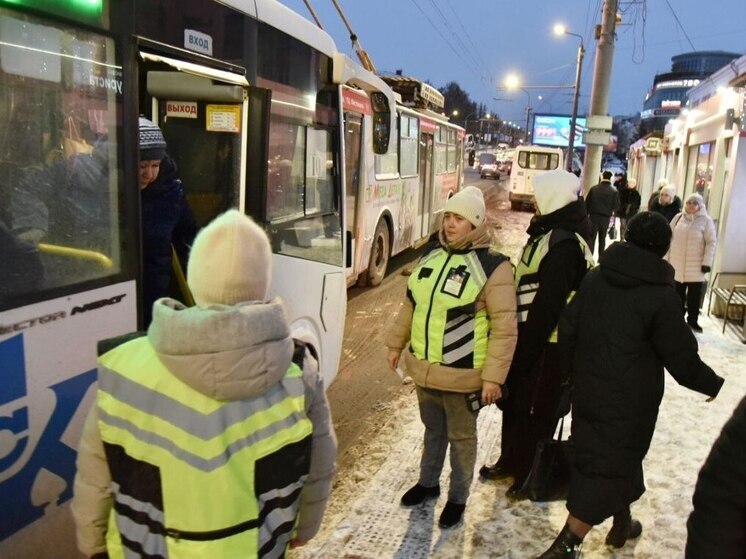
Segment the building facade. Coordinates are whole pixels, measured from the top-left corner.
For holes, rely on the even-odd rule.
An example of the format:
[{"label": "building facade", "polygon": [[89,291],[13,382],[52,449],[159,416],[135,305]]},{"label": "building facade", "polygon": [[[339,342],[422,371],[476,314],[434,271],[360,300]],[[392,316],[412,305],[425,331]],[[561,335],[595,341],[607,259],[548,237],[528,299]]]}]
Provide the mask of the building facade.
[{"label": "building facade", "polygon": [[687,104],[687,91],[698,85],[707,77],[740,56],[740,54],[721,51],[696,51],[682,54],[672,57],[672,65],[671,72],[657,74],[654,79],[653,85],[646,97],[641,115],[642,125],[645,132],[663,130],[667,122],[672,118],[676,118],[680,112]]}]

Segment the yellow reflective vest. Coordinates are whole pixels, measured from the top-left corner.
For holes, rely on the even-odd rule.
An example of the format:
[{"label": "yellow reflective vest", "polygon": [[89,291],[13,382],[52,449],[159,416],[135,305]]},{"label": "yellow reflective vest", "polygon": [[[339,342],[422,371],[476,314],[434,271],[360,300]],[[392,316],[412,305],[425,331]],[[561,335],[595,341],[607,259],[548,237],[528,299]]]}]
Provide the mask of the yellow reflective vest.
[{"label": "yellow reflective vest", "polygon": [[100,358],[98,399],[99,427],[111,475],[114,501],[107,532],[107,550],[112,559],[136,556],[196,559],[215,558],[281,557],[294,532],[302,486],[310,467],[312,426],[304,411],[304,387],[301,369],[293,362],[283,380],[258,397],[232,401],[217,401],[188,386],[162,365],[148,338],[139,338],[113,349]]},{"label": "yellow reflective vest", "polygon": [[[517,317],[519,323],[526,322],[530,308],[539,289],[539,273],[540,264],[552,246],[558,242],[569,239],[577,240],[586,261],[587,270],[595,265],[592,253],[581,235],[560,229],[555,229],[532,239],[524,246],[515,274],[517,303]],[[551,344],[557,342],[557,329],[556,325],[548,340]],[[572,291],[568,296],[567,301],[569,302],[576,292]]]},{"label": "yellow reflective vest", "polygon": [[484,248],[450,252],[439,246],[424,255],[408,280],[408,296],[412,299],[414,308],[412,322],[410,345],[412,352],[417,359],[459,368],[478,369],[483,367],[486,359],[489,330],[489,319],[485,308],[477,310],[475,303],[490,275],[507,257]]}]

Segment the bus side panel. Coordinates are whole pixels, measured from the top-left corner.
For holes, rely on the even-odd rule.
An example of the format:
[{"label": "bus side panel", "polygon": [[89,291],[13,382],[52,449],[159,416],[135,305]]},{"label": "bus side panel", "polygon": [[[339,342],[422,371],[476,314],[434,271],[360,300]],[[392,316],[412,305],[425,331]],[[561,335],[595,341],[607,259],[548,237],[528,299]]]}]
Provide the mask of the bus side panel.
[{"label": "bus side panel", "polygon": [[[74,538],[70,536],[74,529],[68,511],[59,508],[70,501],[75,471],[76,450],[84,421],[95,395],[97,344],[100,340],[136,331],[136,290],[134,280],[121,283],[0,313],[0,361],[3,365],[0,399],[0,428],[4,433],[0,458],[0,503],[13,506],[13,511],[0,514],[0,557],[76,557]],[[40,553],[39,541],[55,541],[55,546],[46,546],[46,555]]]}]

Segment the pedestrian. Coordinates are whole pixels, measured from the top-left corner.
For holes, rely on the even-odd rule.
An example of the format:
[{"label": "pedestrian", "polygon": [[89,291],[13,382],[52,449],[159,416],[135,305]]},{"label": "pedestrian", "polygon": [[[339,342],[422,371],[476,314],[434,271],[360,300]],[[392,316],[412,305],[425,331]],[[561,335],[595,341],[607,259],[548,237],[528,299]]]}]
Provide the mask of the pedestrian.
[{"label": "pedestrian", "polygon": [[717,395],[723,382],[699,357],[697,341],[682,319],[679,300],[674,289],[674,269],[663,259],[671,240],[671,230],[664,218],[655,212],[641,212],[629,221],[624,242],[615,243],[600,257],[600,265],[589,272],[560,320],[559,339],[563,372],[568,374],[572,385],[572,414],[573,470],[567,504],[569,513],[566,524],[551,546],[539,559],[575,558],[585,535],[594,527],[613,515],[613,524],[605,539],[607,544],[619,549],[629,540],[640,536],[643,526],[631,517],[630,507],[645,491],[642,463],[651,442],[664,389],[664,366],[679,384],[707,396],[709,402]]},{"label": "pedestrian", "polygon": [[476,458],[478,405],[472,408],[470,396],[486,405],[497,402],[501,397],[516,342],[516,300],[512,266],[508,258],[493,249],[485,215],[484,199],[480,189],[468,186],[447,200],[438,242],[429,244],[409,279],[407,292],[393,329],[386,339],[389,367],[397,370],[403,349],[409,344],[409,350],[404,353],[406,372],[415,382],[421,420],[425,427],[424,441],[418,482],[401,496],[401,505],[415,506],[440,495],[439,481],[447,449],[450,444],[451,474],[447,501],[439,518],[440,528],[451,528],[461,521],[470,490]]},{"label": "pedestrian", "polygon": [[591,222],[592,226],[590,248],[594,249],[597,236],[598,238],[598,257],[602,254],[605,249],[606,237],[610,221],[613,215],[618,211],[620,203],[619,194],[618,190],[611,184],[612,173],[609,171],[603,171],[601,182],[591,188],[588,193],[586,199],[586,206]]},{"label": "pedestrian", "polygon": [[668,184],[662,187],[657,197],[652,203],[650,211],[656,212],[664,216],[668,221],[670,223],[674,216],[682,211],[682,204],[681,200],[676,193],[676,186],[672,184]]},{"label": "pedestrian", "polygon": [[652,193],[648,201],[647,207],[648,211],[652,211],[654,202],[657,200],[659,194],[663,187],[667,186],[669,183],[667,179],[663,177],[663,178],[659,179],[658,184],[657,190]]},{"label": "pedestrian", "polygon": [[699,473],[693,496],[693,510],[687,522],[687,538],[685,555],[686,559],[699,559],[705,557],[715,557],[719,559],[743,559],[746,548],[746,470],[743,465],[746,461],[746,398],[743,398],[732,416],[724,426]]},{"label": "pedestrian", "polygon": [[684,211],[676,215],[670,223],[673,234],[670,251],[665,257],[674,269],[676,289],[681,299],[681,304],[687,315],[687,323],[694,332],[703,332],[698,320],[704,287],[705,274],[710,272],[716,249],[716,232],[714,222],[707,213],[701,194],[693,193],[687,197]]},{"label": "pedestrian", "polygon": [[529,239],[523,249],[515,277],[518,302],[518,340],[507,381],[509,396],[503,404],[501,454],[495,464],[483,466],[478,473],[486,479],[503,479],[512,477],[514,482],[507,492],[510,499],[525,499],[526,495],[522,488],[529,473],[538,441],[552,436],[557,424],[557,410],[561,389],[556,330],[560,314],[587,271],[594,263],[586,241],[590,228],[583,199],[578,197],[580,182],[573,174],[560,169],[536,176],[533,184],[537,211],[528,228]]},{"label": "pedestrian", "polygon": [[265,301],[271,274],[270,242],[262,229],[242,213],[231,209],[203,229],[195,240],[186,275],[197,306],[189,307],[166,297],[155,302],[153,320],[146,336],[107,344],[113,348],[100,357],[97,399],[87,418],[79,450],[72,511],[76,524],[79,549],[87,556],[210,557],[283,557],[287,548],[307,542],[319,529],[335,470],[336,442],[322,380],[309,349],[292,339],[283,303],[278,299]]},{"label": "pedestrian", "polygon": [[182,267],[186,266],[190,248],[196,234],[197,228],[194,216],[187,200],[182,182],[179,178],[177,165],[166,151],[166,141],[160,128],[147,118],[139,117],[139,145],[140,151],[139,174],[139,185],[141,192],[143,266],[143,303],[142,312],[144,328],[152,321],[152,307],[156,300],[170,295],[173,275],[172,256],[174,248]]},{"label": "pedestrian", "polygon": [[620,199],[620,207],[619,211],[620,223],[620,238],[624,238],[627,223],[639,210],[641,203],[641,198],[640,194],[637,190],[637,181],[633,178],[629,178],[626,182],[626,187],[621,190],[619,195]]}]

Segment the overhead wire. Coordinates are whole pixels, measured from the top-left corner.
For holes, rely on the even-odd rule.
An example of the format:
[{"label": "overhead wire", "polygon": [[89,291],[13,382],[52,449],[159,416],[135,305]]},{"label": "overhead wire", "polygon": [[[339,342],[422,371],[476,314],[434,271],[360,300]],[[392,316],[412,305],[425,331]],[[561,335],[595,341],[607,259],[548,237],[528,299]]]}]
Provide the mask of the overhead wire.
[{"label": "overhead wire", "polygon": [[665,1],[669,8],[677,24],[681,30],[688,42],[693,51],[697,51],[694,45],[678,17],[678,16],[668,0]]},{"label": "overhead wire", "polygon": [[482,56],[481,51],[476,45],[472,39],[471,34],[466,28],[463,23],[458,13],[452,4],[451,0],[447,0],[447,3],[452,12],[464,35],[467,39],[471,46],[473,50],[479,57],[483,66],[488,69],[488,73],[494,83],[495,79],[489,69],[489,65]]}]

